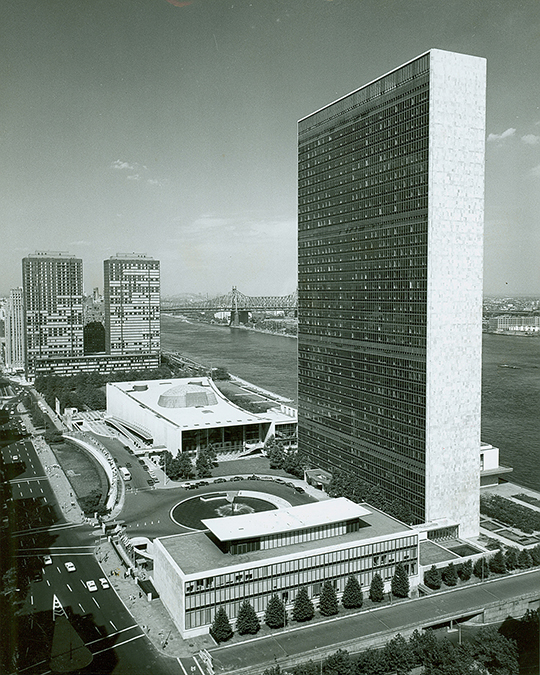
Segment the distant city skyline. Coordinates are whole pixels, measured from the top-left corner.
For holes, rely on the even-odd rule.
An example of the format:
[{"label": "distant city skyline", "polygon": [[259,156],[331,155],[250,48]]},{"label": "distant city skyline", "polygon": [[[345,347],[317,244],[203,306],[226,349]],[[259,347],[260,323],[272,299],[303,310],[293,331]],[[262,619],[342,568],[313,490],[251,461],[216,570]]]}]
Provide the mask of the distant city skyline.
[{"label": "distant city skyline", "polygon": [[21,260],[36,250],[64,250],[84,259],[84,290],[103,289],[102,261],[117,253],[140,252],[161,261],[162,293],[225,293],[235,284],[245,295],[285,295],[296,289],[296,124],[323,101],[332,101],[433,47],[485,57],[488,61],[484,295],[540,295],[540,273],[537,262],[540,252],[540,113],[538,98],[540,4],[536,0],[494,1],[366,0],[359,2],[316,0],[196,0],[180,5],[162,0],[59,1],[53,5],[36,0],[19,3],[9,0],[0,9],[3,114],[0,119],[2,215],[0,296],[21,285]]}]

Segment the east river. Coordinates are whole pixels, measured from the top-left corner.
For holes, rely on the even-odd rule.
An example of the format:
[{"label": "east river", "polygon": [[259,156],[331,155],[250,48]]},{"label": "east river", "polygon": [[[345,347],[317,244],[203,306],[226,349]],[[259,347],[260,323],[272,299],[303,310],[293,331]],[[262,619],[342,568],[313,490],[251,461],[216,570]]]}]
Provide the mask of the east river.
[{"label": "east river", "polygon": [[[500,448],[500,463],[514,467],[514,471],[508,478],[513,481],[533,489],[540,489],[540,338],[521,338],[489,334],[483,334],[482,440]],[[188,323],[178,318],[162,316],[162,349],[178,352],[210,367],[223,367],[231,373],[261,387],[296,401],[297,391],[297,340],[293,338],[201,323]]]}]

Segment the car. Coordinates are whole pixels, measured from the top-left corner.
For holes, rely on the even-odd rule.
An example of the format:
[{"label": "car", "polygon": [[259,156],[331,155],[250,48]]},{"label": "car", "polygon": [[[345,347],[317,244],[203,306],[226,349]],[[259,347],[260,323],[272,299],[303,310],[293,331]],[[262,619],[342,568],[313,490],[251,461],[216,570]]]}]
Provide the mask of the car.
[{"label": "car", "polygon": [[214,480],[214,483],[222,483],[227,482],[225,478],[218,478]]},{"label": "car", "polygon": [[110,588],[110,585],[106,578],[100,578],[99,581],[103,589],[107,589]]},{"label": "car", "polygon": [[286,486],[294,489],[295,487],[295,485],[294,484],[290,482],[286,482],[285,484]]},{"label": "car", "polygon": [[41,582],[43,579],[43,577],[41,569],[36,569],[33,573],[32,577],[32,581],[35,582]]},{"label": "car", "polygon": [[191,485],[190,483],[182,483],[180,487],[184,489],[190,489]]},{"label": "car", "polygon": [[294,490],[295,489],[298,493],[305,493],[305,489],[300,486],[295,486]]},{"label": "car", "polygon": [[65,563],[65,567],[68,572],[74,572],[76,571],[76,567],[75,566],[72,562],[69,561]]},{"label": "car", "polygon": [[187,489],[192,490],[197,489],[197,485],[195,484],[191,484],[187,486]]},{"label": "car", "polygon": [[129,462],[126,462],[125,466],[128,468],[131,468],[132,466],[133,465]]},{"label": "car", "polygon": [[155,483],[154,482],[153,479],[147,479],[147,484],[151,486]]},{"label": "car", "polygon": [[255,481],[260,480],[259,476],[255,475],[252,475],[248,477],[248,480]]},{"label": "car", "polygon": [[231,480],[236,481],[241,481],[244,479],[240,476],[236,476]]},{"label": "car", "polygon": [[90,580],[86,582],[86,585],[88,589],[90,592],[94,592],[98,590],[97,587],[97,586],[94,580]]},{"label": "car", "polygon": [[196,483],[197,487],[202,487],[207,486],[210,484],[206,481],[200,481]]},{"label": "car", "polygon": [[13,455],[12,458],[13,461],[16,462],[20,460],[20,459],[19,455]]},{"label": "car", "polygon": [[45,555],[43,559],[44,566],[45,565],[50,565],[53,563],[52,559],[50,555]]},{"label": "car", "polygon": [[285,484],[285,481],[283,479],[277,478],[276,477],[275,482],[281,484]]}]

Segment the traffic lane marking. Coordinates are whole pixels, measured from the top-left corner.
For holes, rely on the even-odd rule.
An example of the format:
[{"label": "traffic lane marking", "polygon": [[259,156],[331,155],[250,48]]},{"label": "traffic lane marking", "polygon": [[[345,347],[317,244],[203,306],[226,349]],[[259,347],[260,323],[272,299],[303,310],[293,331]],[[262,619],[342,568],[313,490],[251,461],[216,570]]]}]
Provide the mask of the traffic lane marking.
[{"label": "traffic lane marking", "polygon": [[117,643],[114,645],[93,653],[94,656],[98,655],[107,651],[113,650],[128,643],[145,637],[144,633],[139,635],[134,637],[124,641],[124,642]]}]

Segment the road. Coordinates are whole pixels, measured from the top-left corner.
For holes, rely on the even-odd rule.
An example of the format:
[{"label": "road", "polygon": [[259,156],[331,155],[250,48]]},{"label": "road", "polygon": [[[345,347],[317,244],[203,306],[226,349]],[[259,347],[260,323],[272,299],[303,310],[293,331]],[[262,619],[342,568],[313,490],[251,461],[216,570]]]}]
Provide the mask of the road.
[{"label": "road", "polygon": [[357,615],[341,617],[283,632],[238,644],[224,645],[210,650],[216,666],[226,671],[232,671],[243,668],[260,666],[266,664],[271,665],[287,656],[306,654],[306,661],[313,657],[313,651],[328,645],[335,646],[336,650],[345,642],[387,631],[397,633],[413,623],[419,627],[433,626],[444,617],[462,617],[498,600],[510,600],[535,588],[540,588],[540,570],[536,569],[525,573],[502,578],[410,601],[402,602]]},{"label": "road", "polygon": [[[68,523],[62,516],[47,478],[47,472],[41,464],[31,440],[25,439],[1,449],[1,458],[8,476],[11,493],[12,530],[10,536],[13,543],[11,547],[15,556],[29,561],[34,574],[20,620],[22,629],[18,645],[22,660],[20,672],[39,675],[49,673],[50,641],[54,627],[52,623],[53,595],[58,598],[72,625],[95,656],[89,672],[123,674],[144,673],[171,675],[184,675],[184,670],[178,660],[160,655],[139,627],[112,587],[103,588],[99,580],[105,575],[93,554],[95,534],[90,526]],[[96,581],[97,591],[91,592],[88,588],[88,580]],[[76,571],[69,572],[66,568],[66,562],[73,562]],[[44,555],[51,555],[52,564],[44,564]]]}]

